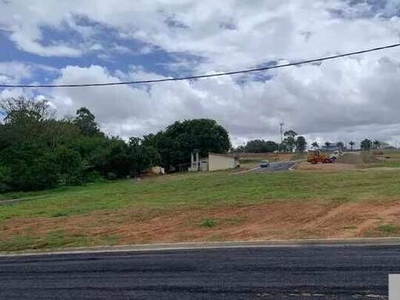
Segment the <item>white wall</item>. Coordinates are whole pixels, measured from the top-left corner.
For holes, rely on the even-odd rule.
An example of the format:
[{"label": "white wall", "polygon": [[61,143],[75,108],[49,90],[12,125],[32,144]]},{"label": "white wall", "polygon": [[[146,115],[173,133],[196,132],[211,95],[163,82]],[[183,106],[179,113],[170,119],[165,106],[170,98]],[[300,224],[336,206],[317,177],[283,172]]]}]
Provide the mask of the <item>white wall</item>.
[{"label": "white wall", "polygon": [[208,160],[209,166],[209,171],[232,169],[236,167],[235,162],[235,158],[212,154],[209,154],[209,162]]}]

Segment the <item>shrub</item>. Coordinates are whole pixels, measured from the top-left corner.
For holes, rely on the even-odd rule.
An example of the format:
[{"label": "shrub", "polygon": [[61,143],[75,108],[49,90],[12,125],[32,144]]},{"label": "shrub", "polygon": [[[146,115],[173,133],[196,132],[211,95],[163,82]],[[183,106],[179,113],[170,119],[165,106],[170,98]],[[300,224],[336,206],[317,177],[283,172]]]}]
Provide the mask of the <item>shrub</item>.
[{"label": "shrub", "polygon": [[217,224],[216,220],[212,219],[206,219],[202,221],[201,226],[201,227],[206,228],[211,228],[216,226]]},{"label": "shrub", "polygon": [[109,180],[116,180],[118,177],[115,173],[111,172],[109,172],[106,174],[106,178]]}]

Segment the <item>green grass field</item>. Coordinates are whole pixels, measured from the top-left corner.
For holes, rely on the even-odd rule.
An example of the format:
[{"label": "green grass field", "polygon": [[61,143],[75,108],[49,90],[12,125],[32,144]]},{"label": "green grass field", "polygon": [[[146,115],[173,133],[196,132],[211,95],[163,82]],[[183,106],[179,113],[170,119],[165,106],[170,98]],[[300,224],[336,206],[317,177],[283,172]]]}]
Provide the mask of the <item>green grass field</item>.
[{"label": "green grass field", "polygon": [[[177,209],[206,208],[278,202],[291,202],[296,203],[308,201],[315,201],[326,204],[365,201],[388,201],[395,200],[400,194],[400,170],[395,169],[391,171],[377,171],[373,170],[336,172],[305,172],[299,171],[293,172],[271,173],[245,174],[235,175],[229,172],[223,172],[169,175],[163,177],[147,179],[137,182],[129,180],[110,182],[104,182],[78,187],[65,188],[35,193],[23,193],[2,195],[3,199],[26,197],[26,201],[0,206],[0,228],[5,228],[8,221],[35,217],[51,219],[63,217],[63,221],[72,216],[87,215],[96,211],[115,211],[128,208],[149,209],[155,209],[159,211],[169,211]],[[41,239],[46,241],[39,245],[34,243],[29,233],[30,228],[26,233],[11,237],[7,236],[2,238],[0,229],[0,250],[18,250],[30,248],[33,244],[37,248],[49,248],[53,247],[91,245],[90,237],[77,235],[73,236],[58,231],[52,232]],[[217,224],[212,219],[203,221],[202,227],[213,227]],[[97,243],[109,243],[114,237],[105,235],[104,240]]]},{"label": "green grass field", "polygon": [[[40,197],[14,204],[0,206],[0,221],[15,217],[35,216],[56,217],[87,213],[98,210],[116,209],[134,206],[166,209],[177,207],[199,207],[232,204],[245,204],[281,201],[300,201],[315,200],[327,202],[343,202],[368,200],[378,198],[383,200],[395,197],[400,194],[400,170],[385,171],[319,172],[293,172],[235,175],[223,172],[211,173],[174,175],[134,182],[127,180],[112,182],[105,182],[78,187],[37,193]],[[29,197],[38,196],[33,193],[28,193]],[[18,198],[24,195],[18,193]]]}]

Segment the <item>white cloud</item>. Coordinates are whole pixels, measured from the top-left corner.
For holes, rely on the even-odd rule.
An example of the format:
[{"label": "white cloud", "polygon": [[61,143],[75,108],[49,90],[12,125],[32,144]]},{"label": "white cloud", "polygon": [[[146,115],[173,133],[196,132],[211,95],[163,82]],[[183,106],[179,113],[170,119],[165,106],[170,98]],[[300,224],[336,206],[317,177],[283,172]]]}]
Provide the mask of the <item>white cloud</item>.
[{"label": "white cloud", "polygon": [[[148,95],[145,90],[137,89],[133,89],[128,86],[116,86],[114,87],[80,88],[78,89],[60,89],[54,90],[51,94],[53,98],[52,102],[58,109],[59,115],[74,114],[77,109],[83,106],[90,108],[104,128],[111,133],[121,135],[124,133],[124,126],[137,123],[139,119],[151,118],[151,113],[152,107]],[[120,79],[110,74],[107,69],[99,66],[92,66],[85,68],[74,66],[69,66],[61,70],[61,76],[54,82],[61,84],[73,84],[85,82],[118,82]]]},{"label": "white cloud", "polygon": [[[117,0],[109,1],[39,1],[0,3],[0,28],[9,32],[11,40],[22,50],[44,56],[77,56],[93,51],[106,62],[118,59],[115,53],[147,53],[159,48],[172,55],[183,54],[187,56],[168,66],[173,70],[189,71],[196,74],[245,68],[276,60],[298,60],[399,42],[400,33],[399,0],[389,0],[378,8],[370,1],[352,5],[353,1],[323,0],[215,1],[174,0],[132,1]],[[272,78],[266,81],[258,81],[251,77],[245,83],[238,83],[235,77],[225,77],[189,82],[164,83],[151,86],[123,86],[102,88],[60,89],[48,93],[61,114],[72,113],[81,106],[87,106],[96,114],[103,128],[111,133],[124,136],[139,135],[160,129],[177,119],[204,117],[215,118],[230,130],[236,144],[251,138],[278,138],[279,123],[284,120],[287,125],[310,139],[325,140],[358,140],[367,136],[388,140],[400,135],[400,118],[397,113],[400,107],[397,97],[400,93],[400,50],[393,49],[314,65],[270,71]],[[56,83],[80,83],[164,78],[161,74],[147,72],[145,66],[133,66],[127,71],[116,71],[106,66],[92,66],[88,67],[64,66]],[[43,28],[63,29],[64,24],[81,36],[82,40],[43,42]],[[113,30],[119,38],[129,41],[137,39],[148,45],[139,49],[127,48],[114,37],[107,40],[96,39],[98,25]],[[0,74],[17,81],[22,79],[1,73],[0,64]],[[88,20],[87,24],[80,23],[81,18]],[[200,59],[190,59],[193,55]]]},{"label": "white cloud", "polygon": [[[377,61],[347,58],[332,62],[326,62],[321,65],[311,65],[281,70],[271,80],[260,82],[238,83],[230,77],[224,77],[188,82],[171,82],[150,86],[124,86],[84,89],[61,89],[53,91],[54,101],[61,113],[72,113],[82,105],[91,108],[106,131],[123,136],[136,136],[159,130],[178,119],[201,118],[215,118],[230,131],[236,143],[252,138],[267,138],[278,139],[279,122],[286,121],[286,128],[293,128],[300,134],[304,134],[311,139],[324,140],[358,140],[367,137],[389,140],[394,136],[400,135],[400,127],[394,126],[400,122],[398,95],[400,94],[400,61],[392,58],[383,58]],[[57,83],[99,82],[125,80],[129,78],[141,79],[149,77],[141,70],[133,67],[131,73],[110,75],[106,69],[98,66],[92,66],[88,68],[68,67],[62,71]]]},{"label": "white cloud", "polygon": [[11,35],[11,40],[15,42],[19,49],[29,52],[37,54],[41,56],[56,56],[73,57],[77,57],[81,55],[82,51],[78,49],[61,44],[52,45],[48,46],[44,46],[36,40],[31,38],[31,36],[28,36],[23,33],[18,32]]},{"label": "white cloud", "polygon": [[32,76],[32,67],[29,66],[20,62],[0,62],[0,82],[5,83],[13,83],[18,82],[22,79],[29,78]]},{"label": "white cloud", "polygon": [[[206,67],[226,69],[253,65],[258,63],[281,58],[294,59],[324,54],[336,51],[346,51],[361,47],[371,46],[398,41],[400,29],[398,16],[388,20],[377,16],[395,12],[399,6],[398,0],[390,0],[376,17],[362,18],[373,7],[365,3],[351,6],[352,1],[324,0],[311,1],[307,0],[240,1],[236,0],[219,1],[209,0],[200,1],[190,0],[179,0],[171,1],[159,0],[149,1],[139,0],[134,2],[123,0],[88,0],[84,1],[72,0],[67,2],[50,0],[44,1],[27,0],[23,2],[2,2],[0,13],[0,26],[11,33],[11,39],[23,50],[41,55],[52,56],[77,56],[86,51],[90,51],[91,45],[86,42],[96,35],[96,27],[100,24],[106,27],[115,29],[121,37],[128,39],[134,38],[161,48],[168,52],[181,52],[195,54],[205,58],[210,63],[199,67],[202,71]],[[45,46],[41,41],[44,26],[52,28],[73,30],[82,35],[84,42],[70,41],[75,45],[59,44]],[[85,18],[94,24],[80,24],[81,18]],[[337,17],[334,12],[342,17]]]}]

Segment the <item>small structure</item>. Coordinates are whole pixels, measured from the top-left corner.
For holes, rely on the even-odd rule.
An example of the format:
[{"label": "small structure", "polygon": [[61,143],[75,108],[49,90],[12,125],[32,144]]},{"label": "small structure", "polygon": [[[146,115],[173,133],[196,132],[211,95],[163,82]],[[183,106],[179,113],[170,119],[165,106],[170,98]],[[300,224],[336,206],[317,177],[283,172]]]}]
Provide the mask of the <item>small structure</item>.
[{"label": "small structure", "polygon": [[211,171],[224,170],[229,169],[233,169],[239,166],[239,160],[235,157],[225,155],[221,154],[209,153],[208,160],[208,170]]},{"label": "small structure", "polygon": [[147,176],[164,175],[165,173],[165,169],[163,167],[159,166],[154,166],[152,167],[147,169],[142,172],[143,174]]},{"label": "small structure", "polygon": [[195,172],[199,171],[200,167],[199,152],[201,152],[197,149],[195,149],[191,154],[191,165],[188,170],[190,172]]},{"label": "small structure", "polygon": [[321,148],[322,151],[327,152],[340,151],[344,151],[347,149],[342,144],[338,143],[332,143],[328,145],[323,145]]},{"label": "small structure", "polygon": [[155,166],[151,168],[151,172],[154,174],[158,174],[163,175],[165,174],[165,169],[163,167],[159,166]]},{"label": "small structure", "polygon": [[212,171],[232,169],[239,166],[239,160],[234,157],[226,155],[213,153],[209,153],[208,157],[199,159],[199,154],[198,150],[194,150],[191,155],[191,166],[188,170],[192,172],[195,171]]}]

